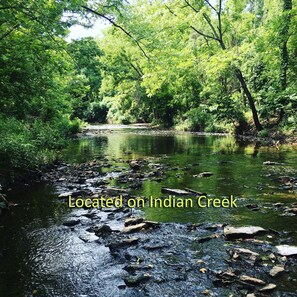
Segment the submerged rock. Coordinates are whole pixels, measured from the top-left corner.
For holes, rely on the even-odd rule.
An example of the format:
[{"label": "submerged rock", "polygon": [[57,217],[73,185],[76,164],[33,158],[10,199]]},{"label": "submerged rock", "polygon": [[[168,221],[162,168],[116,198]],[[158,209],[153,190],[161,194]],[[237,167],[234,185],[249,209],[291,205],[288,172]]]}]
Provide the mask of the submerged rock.
[{"label": "submerged rock", "polygon": [[80,220],[78,219],[68,219],[70,220],[65,220],[67,221],[63,222],[63,225],[68,227],[72,227],[80,223]]},{"label": "submerged rock", "polygon": [[282,256],[296,256],[297,254],[297,246],[283,245],[278,245],[280,246],[276,246],[277,252],[279,254]]},{"label": "submerged rock", "polygon": [[213,282],[215,286],[224,286],[229,285],[235,281],[237,276],[236,275],[232,270],[227,270],[229,271],[223,271],[215,274],[218,279],[214,280]]},{"label": "submerged rock", "polygon": [[110,242],[111,243],[107,244],[107,248],[108,246],[111,252],[112,250],[112,252],[120,248],[127,247],[138,244],[139,240],[139,238],[137,237],[133,238],[129,238],[121,240]]},{"label": "submerged rock", "polygon": [[113,231],[110,227],[110,226],[103,224],[105,225],[99,226],[98,227],[95,231],[95,235],[99,237],[104,237],[112,233]]},{"label": "submerged rock", "polygon": [[253,211],[261,210],[260,209],[260,207],[258,205],[254,204],[249,204],[245,205],[245,207],[252,210]]},{"label": "submerged rock", "polygon": [[180,189],[174,189],[163,187],[162,187],[161,191],[162,193],[166,193],[176,195],[190,195],[190,192]]},{"label": "submerged rock", "polygon": [[211,240],[215,237],[211,236],[204,236],[206,237],[195,238],[195,242],[196,241],[199,243],[203,243]]},{"label": "submerged rock", "polygon": [[240,278],[241,282],[242,281],[256,285],[265,285],[265,282],[262,280],[252,277],[245,275],[241,275]]},{"label": "submerged rock", "polygon": [[154,268],[154,266],[149,264],[150,265],[136,264],[129,264],[131,265],[126,265],[123,269],[128,272],[134,272],[138,270],[149,270],[153,268]]},{"label": "submerged rock", "polygon": [[193,175],[193,177],[209,177],[213,175],[213,173],[211,172],[201,172],[203,173],[199,173],[198,175]]},{"label": "submerged rock", "polygon": [[279,163],[272,161],[267,161],[263,162],[263,165],[276,165]]},{"label": "submerged rock", "polygon": [[280,266],[276,266],[274,267],[269,271],[269,275],[273,277],[277,276],[278,274],[285,271],[284,267]]},{"label": "submerged rock", "polygon": [[146,273],[144,273],[134,276],[130,276],[124,279],[125,284],[129,287],[134,287],[140,285],[142,283],[146,282],[151,279],[151,275]]},{"label": "submerged rock", "polygon": [[126,189],[118,188],[111,187],[107,187],[105,190],[106,193],[111,196],[115,196],[126,195],[130,192]]},{"label": "submerged rock", "polygon": [[269,284],[267,284],[267,285],[260,289],[258,290],[261,292],[263,292],[270,291],[276,288],[277,286],[275,284],[271,283]]},{"label": "submerged rock", "polygon": [[129,164],[131,168],[131,169],[135,170],[139,170],[140,168],[140,163],[137,161],[136,160],[132,160]]},{"label": "submerged rock", "polygon": [[224,234],[227,240],[241,238],[246,238],[253,237],[261,233],[263,233],[267,232],[266,230],[261,227],[253,226],[242,227],[238,227],[238,228],[230,226],[226,226],[224,229]]}]

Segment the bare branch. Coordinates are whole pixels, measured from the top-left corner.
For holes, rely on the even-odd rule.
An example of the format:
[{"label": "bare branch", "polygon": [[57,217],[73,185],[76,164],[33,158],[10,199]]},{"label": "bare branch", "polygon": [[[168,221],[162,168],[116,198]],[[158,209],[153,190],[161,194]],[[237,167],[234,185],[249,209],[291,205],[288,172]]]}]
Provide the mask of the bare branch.
[{"label": "bare branch", "polygon": [[98,12],[88,7],[83,5],[82,8],[83,8],[87,11],[93,13],[106,20],[116,27],[117,28],[118,28],[122,31],[134,41],[137,45],[144,55],[148,60],[150,59],[146,53],[143,48],[140,44],[138,40],[137,40],[127,31],[121,26],[119,25],[110,18],[105,15]]},{"label": "bare branch", "polygon": [[219,35],[218,35],[216,30],[213,25],[209,17],[206,13],[203,13],[203,16],[204,18],[207,22],[211,28],[214,34],[218,41],[219,39],[220,41],[220,39]]},{"label": "bare branch", "polygon": [[139,76],[139,78],[142,78],[143,75],[140,71],[132,62],[128,61],[128,62],[137,73]]},{"label": "bare branch", "polygon": [[195,32],[204,37],[208,38],[218,41],[220,40],[216,37],[211,35],[209,35],[204,33],[198,30],[193,26],[190,26],[190,28],[192,28]]},{"label": "bare branch", "polygon": [[164,3],[165,7],[169,10],[169,12],[175,16],[177,16],[172,9],[165,4]]},{"label": "bare branch", "polygon": [[194,11],[197,13],[199,12],[196,8],[191,5],[187,0],[183,0],[186,2],[187,6],[188,6]]},{"label": "bare branch", "polygon": [[215,7],[211,4],[209,0],[205,0],[205,1],[211,8],[212,9],[213,9],[217,14],[218,12]]}]

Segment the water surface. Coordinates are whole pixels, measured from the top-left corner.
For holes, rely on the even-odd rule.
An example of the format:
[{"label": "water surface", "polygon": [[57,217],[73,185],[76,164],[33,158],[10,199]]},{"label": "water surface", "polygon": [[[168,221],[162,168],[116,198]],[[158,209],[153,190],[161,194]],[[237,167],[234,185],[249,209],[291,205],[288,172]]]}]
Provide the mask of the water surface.
[{"label": "water surface", "polygon": [[[292,146],[272,147],[263,147],[253,144],[248,145],[237,143],[232,136],[207,135],[207,136],[183,133],[159,133],[147,130],[113,130],[109,127],[105,132],[96,136],[74,140],[63,153],[63,158],[66,162],[77,163],[104,157],[114,166],[103,170],[111,172],[116,169],[128,168],[127,161],[133,159],[145,159],[150,158],[150,162],[167,164],[169,169],[165,173],[165,178],[161,181],[144,181],[141,189],[132,191],[135,196],[158,197],[165,196],[161,192],[161,186],[181,189],[188,188],[206,193],[211,197],[228,197],[232,195],[237,198],[239,207],[235,209],[212,208],[202,209],[197,207],[185,209],[167,209],[145,208],[144,212],[148,219],[163,222],[194,223],[207,222],[218,222],[238,225],[255,225],[280,231],[290,231],[291,244],[297,245],[296,228],[296,217],[282,216],[273,209],[272,203],[279,202],[289,203],[296,202],[297,196],[293,191],[282,189],[278,180],[279,176],[296,176],[297,168],[297,150]],[[43,183],[36,183],[32,185],[22,185],[8,192],[8,199],[21,204],[0,217],[0,296],[115,296],[119,293],[114,289],[121,280],[122,275],[120,267],[114,267],[107,248],[101,247],[95,242],[86,244],[78,238],[77,234],[61,224],[66,217],[72,215],[66,205],[58,201],[54,185]],[[245,207],[246,204],[259,204],[261,211],[254,212]],[[210,177],[204,178],[192,177],[206,170],[214,174]],[[276,161],[279,166],[264,166],[263,161]],[[110,179],[110,185],[121,186],[116,179]]]}]

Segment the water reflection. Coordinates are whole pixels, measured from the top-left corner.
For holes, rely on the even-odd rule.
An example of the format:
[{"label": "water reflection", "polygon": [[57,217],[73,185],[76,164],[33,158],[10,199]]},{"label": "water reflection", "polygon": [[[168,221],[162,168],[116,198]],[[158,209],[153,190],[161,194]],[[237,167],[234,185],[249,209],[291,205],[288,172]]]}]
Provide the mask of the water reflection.
[{"label": "water reflection", "polygon": [[[296,218],[278,216],[270,209],[263,208],[264,212],[252,212],[243,206],[248,203],[255,203],[263,205],[268,202],[290,201],[297,198],[295,193],[289,193],[279,189],[277,176],[287,174],[297,174],[297,150],[291,147],[272,148],[255,145],[245,145],[238,143],[230,136],[202,136],[187,134],[158,134],[147,131],[131,132],[132,131],[120,132],[107,133],[97,137],[74,140],[63,153],[66,162],[83,162],[97,158],[107,158],[113,166],[105,171],[112,171],[117,167],[128,167],[126,160],[140,158],[151,158],[150,162],[167,164],[166,178],[160,182],[148,180],[144,181],[141,188],[132,192],[136,195],[159,197],[165,195],[161,193],[161,186],[181,189],[188,188],[207,193],[212,197],[221,197],[233,195],[239,199],[240,209],[215,209],[211,208],[201,209],[196,207],[184,209],[146,208],[145,213],[149,219],[167,222],[197,223],[206,221],[232,223],[238,225],[256,225],[277,230],[295,231]],[[102,296],[102,291],[109,295],[103,296],[116,296],[115,288],[121,280],[121,268],[114,266],[107,250],[96,243],[83,243],[74,232],[65,227],[61,227],[61,223],[70,210],[57,200],[54,187],[46,184],[36,184],[29,187],[21,187],[10,192],[9,199],[21,205],[1,217],[0,228],[0,296],[66,296]],[[284,164],[278,167],[263,166],[263,162],[269,160]],[[195,177],[198,173],[209,171],[213,173],[212,177],[203,178]],[[292,238],[297,243],[296,233]],[[116,185],[115,180],[110,183]],[[104,272],[100,267],[104,266]]]}]

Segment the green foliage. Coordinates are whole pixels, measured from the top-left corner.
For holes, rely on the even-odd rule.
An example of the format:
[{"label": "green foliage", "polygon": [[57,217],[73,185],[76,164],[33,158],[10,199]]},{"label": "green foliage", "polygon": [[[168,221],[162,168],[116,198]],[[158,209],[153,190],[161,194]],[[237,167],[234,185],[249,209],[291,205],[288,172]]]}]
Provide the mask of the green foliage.
[{"label": "green foliage", "polygon": [[101,104],[101,99],[99,96],[99,88],[100,88],[102,79],[101,74],[101,64],[99,59],[102,53],[98,46],[93,38],[88,37],[77,40],[75,40],[68,44],[68,51],[75,60],[74,74],[68,84],[68,92],[71,97],[72,103],[72,118],[77,117],[83,120],[87,120],[91,122],[105,122],[106,119],[103,107],[100,112],[98,108]]},{"label": "green foliage", "polygon": [[[293,61],[296,54],[296,8],[286,4],[292,0],[274,1],[259,0],[255,1],[188,1],[181,5],[179,1],[146,1],[140,0],[121,7],[121,12],[117,20],[134,38],[114,28],[109,29],[100,43],[104,54],[101,59],[105,70],[102,74],[103,79],[100,93],[109,110],[107,116],[111,121],[129,121],[140,118],[153,122],[174,125],[182,129],[211,131],[222,130],[230,130],[230,126],[243,128],[251,126],[246,122],[254,121],[259,131],[262,127],[256,123],[256,116],[268,128],[283,121],[282,126],[293,122],[296,92],[296,65]],[[141,39],[141,48],[134,42]],[[242,74],[239,80],[238,70]],[[144,56],[143,49],[147,52]]]},{"label": "green foliage", "polygon": [[104,102],[94,102],[90,103],[86,112],[86,120],[90,123],[95,123],[93,122],[101,123],[105,123],[106,121],[108,109],[107,108],[103,103]]},{"label": "green foliage", "polygon": [[[297,49],[297,17],[295,0],[247,0],[185,1],[182,6],[180,1],[146,0],[124,1],[120,0],[92,1],[81,0],[61,1],[24,1],[12,0],[0,6],[1,29],[0,40],[0,120],[1,128],[0,151],[1,159],[13,167],[24,166],[34,167],[53,158],[53,151],[63,146],[64,139],[80,131],[83,121],[98,122],[132,123],[137,121],[154,123],[186,130],[215,132],[235,130],[242,132],[253,123],[259,131],[264,125],[263,136],[272,127],[278,127],[285,131],[296,131],[297,89],[296,81],[297,71],[296,61]],[[92,38],[84,38],[67,43],[64,39],[70,26],[79,23],[89,27],[98,16],[115,24],[106,30],[104,37],[96,41]]]},{"label": "green foliage", "polygon": [[259,136],[263,138],[270,136],[269,135],[269,134],[268,130],[264,129],[258,133]]}]

